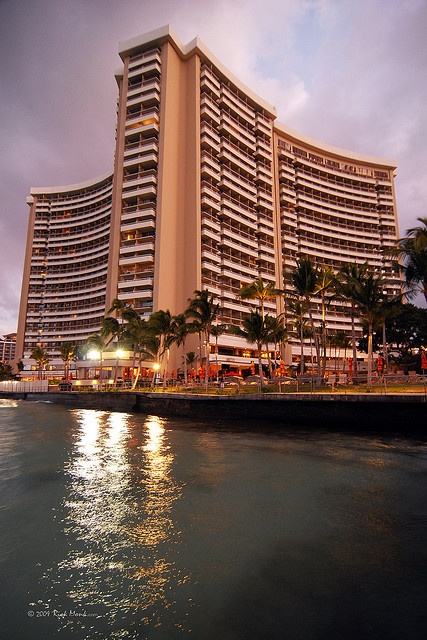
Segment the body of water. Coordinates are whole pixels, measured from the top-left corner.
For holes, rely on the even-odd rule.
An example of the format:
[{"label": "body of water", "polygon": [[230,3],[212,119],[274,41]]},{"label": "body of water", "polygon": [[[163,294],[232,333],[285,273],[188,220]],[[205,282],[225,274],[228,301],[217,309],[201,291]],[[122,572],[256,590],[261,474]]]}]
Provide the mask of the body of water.
[{"label": "body of water", "polygon": [[209,415],[205,423],[92,410],[71,410],[50,404],[0,400],[0,549],[1,637],[7,640],[105,640],[110,639],[167,640],[357,640],[421,640],[426,636],[427,538],[426,443],[382,435],[360,436],[343,432],[328,432],[324,425],[313,424],[313,429],[296,429],[286,423],[246,429],[244,424],[226,424]]}]

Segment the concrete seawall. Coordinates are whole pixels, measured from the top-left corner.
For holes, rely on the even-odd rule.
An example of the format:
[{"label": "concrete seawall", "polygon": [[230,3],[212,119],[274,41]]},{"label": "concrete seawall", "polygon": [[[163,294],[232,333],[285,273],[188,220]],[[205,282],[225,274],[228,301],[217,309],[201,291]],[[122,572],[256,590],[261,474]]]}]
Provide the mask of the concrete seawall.
[{"label": "concrete seawall", "polygon": [[16,393],[12,392],[0,392],[0,398],[11,398],[33,402],[48,402],[63,405],[69,408],[87,408],[108,411],[133,412],[137,410],[137,404],[136,393],[116,392],[109,392],[105,393],[95,392],[49,392],[45,393],[35,392]]},{"label": "concrete seawall", "polygon": [[47,393],[1,393],[0,397],[34,401],[47,401],[73,408],[88,408],[112,411],[133,412],[158,415],[163,417],[178,416],[217,422],[235,420],[249,424],[255,421],[266,423],[273,427],[283,425],[346,428],[361,430],[389,431],[420,435],[427,434],[427,402],[424,394],[390,394],[386,395],[372,394],[264,394],[254,395],[208,396],[188,394],[137,392],[51,392]]},{"label": "concrete seawall", "polygon": [[139,393],[137,397],[136,411],[164,416],[184,416],[217,422],[229,420],[237,420],[248,424],[260,421],[273,427],[282,425],[305,426],[331,428],[346,428],[360,430],[391,431],[421,435],[427,434],[427,407],[426,398],[422,395],[378,395],[374,394],[346,395],[316,394],[264,394],[247,396],[203,396]]}]

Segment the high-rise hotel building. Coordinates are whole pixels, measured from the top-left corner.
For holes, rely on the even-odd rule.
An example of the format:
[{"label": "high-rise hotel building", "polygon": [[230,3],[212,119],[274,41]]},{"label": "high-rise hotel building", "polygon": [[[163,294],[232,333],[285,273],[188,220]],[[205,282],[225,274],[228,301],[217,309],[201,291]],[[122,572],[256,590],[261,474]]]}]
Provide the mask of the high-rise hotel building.
[{"label": "high-rise hotel building", "polygon": [[[82,342],[97,329],[115,297],[131,305],[145,318],[158,309],[168,309],[174,314],[184,311],[195,290],[207,289],[214,294],[221,307],[220,323],[238,324],[257,301],[239,300],[238,289],[259,277],[285,291],[290,288],[288,275],[299,256],[308,256],[315,262],[338,269],[344,262],[366,263],[386,276],[391,290],[398,290],[401,282],[382,252],[398,237],[394,184],[395,162],[341,150],[306,137],[276,122],[275,109],[245,86],[214,57],[197,38],[184,47],[169,26],[120,44],[119,52],[124,66],[116,76],[119,89],[114,165],[113,174],[70,186],[31,189],[29,223],[16,352],[26,363],[33,349],[40,344],[53,359],[63,341]],[[219,337],[220,361],[247,365],[254,357],[247,344],[226,333]],[[350,328],[349,312],[340,305],[328,309],[328,325],[331,331]],[[283,312],[283,298],[265,302],[266,313]]]}]

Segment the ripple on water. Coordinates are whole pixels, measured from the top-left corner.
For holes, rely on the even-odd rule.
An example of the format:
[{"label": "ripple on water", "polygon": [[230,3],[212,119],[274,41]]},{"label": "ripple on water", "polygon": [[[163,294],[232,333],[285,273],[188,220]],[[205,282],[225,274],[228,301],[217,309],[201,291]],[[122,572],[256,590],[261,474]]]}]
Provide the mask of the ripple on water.
[{"label": "ripple on water", "polygon": [[[184,419],[162,420],[157,417],[26,405],[21,411],[0,412],[0,464],[3,459],[7,509],[0,520],[0,543],[11,552],[1,566],[0,583],[4,583],[9,627],[2,627],[5,637],[30,638],[36,623],[38,636],[56,640],[102,640],[116,638],[162,640],[166,638],[208,640],[234,640],[239,637],[282,640],[284,629],[287,640],[333,637],[357,638],[374,636],[394,640],[424,638],[423,607],[425,588],[425,490],[426,448],[418,443],[406,440],[276,429],[276,433],[233,431],[233,423],[224,431],[206,423],[190,429]],[[23,620],[22,610],[51,611],[50,620]],[[21,593],[21,600],[15,605],[12,595]],[[28,621],[25,633],[18,627]]]}]

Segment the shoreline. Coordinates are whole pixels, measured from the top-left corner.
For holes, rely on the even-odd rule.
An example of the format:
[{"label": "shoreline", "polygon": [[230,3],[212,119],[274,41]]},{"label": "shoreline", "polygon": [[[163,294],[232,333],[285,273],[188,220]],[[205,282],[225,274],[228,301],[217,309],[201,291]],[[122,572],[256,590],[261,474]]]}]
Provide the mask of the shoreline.
[{"label": "shoreline", "polygon": [[403,435],[426,435],[427,398],[424,393],[398,394],[327,394],[321,393],[230,395],[201,395],[160,392],[86,392],[72,392],[1,392],[0,397],[31,402],[49,402],[71,408],[81,408],[157,415],[161,417],[185,417],[197,419],[236,420],[250,424],[254,421],[272,422],[272,427],[288,424],[294,426],[312,426],[359,430],[397,432]]}]

